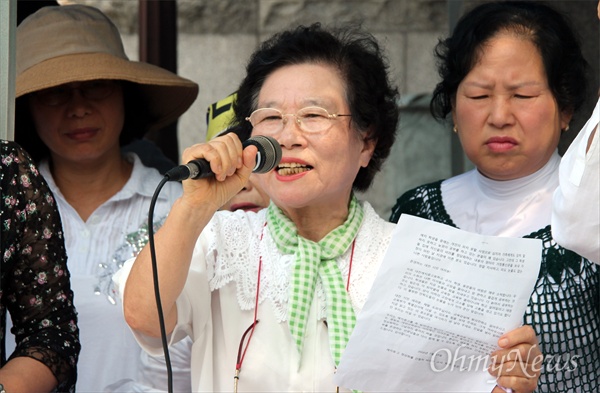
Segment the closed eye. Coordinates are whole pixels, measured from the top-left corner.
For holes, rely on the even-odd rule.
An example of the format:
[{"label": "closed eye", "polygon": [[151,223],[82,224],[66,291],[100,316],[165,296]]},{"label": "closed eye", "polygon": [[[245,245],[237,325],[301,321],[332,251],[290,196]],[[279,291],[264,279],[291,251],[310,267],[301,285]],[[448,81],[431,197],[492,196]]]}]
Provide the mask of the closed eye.
[{"label": "closed eye", "polygon": [[302,119],[315,118],[327,118],[327,116],[322,115],[324,114],[314,113],[306,113],[301,116]]},{"label": "closed eye", "polygon": [[262,121],[279,121],[283,118],[281,116],[277,115],[271,115],[273,116],[268,116],[261,120]]}]

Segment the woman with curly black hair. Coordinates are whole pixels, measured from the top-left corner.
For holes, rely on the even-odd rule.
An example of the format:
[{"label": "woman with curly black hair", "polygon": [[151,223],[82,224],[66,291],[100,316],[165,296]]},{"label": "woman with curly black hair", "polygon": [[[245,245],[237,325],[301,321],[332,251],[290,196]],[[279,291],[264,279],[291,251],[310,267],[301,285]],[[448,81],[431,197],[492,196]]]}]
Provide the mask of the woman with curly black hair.
[{"label": "woman with curly black hair", "polygon": [[[255,179],[272,201],[268,208],[255,212],[217,212],[218,208],[245,186],[255,162],[256,150],[252,145],[244,149],[236,133],[229,133],[185,150],[184,163],[201,157],[210,162],[215,178],[183,181],[184,195],[177,201],[156,238],[156,251],[166,329],[174,341],[188,335],[194,340],[192,352],[192,388],[197,391],[259,391],[336,391],[333,374],[356,322],[356,314],[362,309],[389,243],[394,226],[381,219],[367,202],[358,201],[353,191],[367,189],[391,149],[398,123],[397,90],[389,81],[387,64],[377,41],[367,32],[352,27],[330,31],[317,24],[285,31],[265,42],[250,58],[246,76],[239,87],[235,107],[237,125],[244,125],[241,134],[272,137],[281,147],[282,159],[278,166],[267,174],[257,174]],[[117,278],[124,293],[125,317],[146,350],[157,350],[159,326],[153,300],[146,295],[153,288],[150,252],[145,248],[134,261],[129,262]],[[511,345],[531,337],[521,331],[511,336]]]}]

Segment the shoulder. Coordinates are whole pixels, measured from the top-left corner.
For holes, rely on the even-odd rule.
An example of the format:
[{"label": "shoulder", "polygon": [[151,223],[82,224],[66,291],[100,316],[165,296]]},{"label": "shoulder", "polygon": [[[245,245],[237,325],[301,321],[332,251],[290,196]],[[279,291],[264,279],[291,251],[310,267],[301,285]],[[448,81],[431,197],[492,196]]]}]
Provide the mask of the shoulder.
[{"label": "shoulder", "polygon": [[11,154],[19,154],[19,155],[24,153],[24,150],[15,142],[1,139],[0,142],[2,158]]},{"label": "shoulder", "polygon": [[1,152],[1,157],[2,173],[3,175],[8,172],[20,172],[35,176],[39,176],[38,170],[33,160],[27,152],[18,144],[16,142],[4,140],[0,140]]},{"label": "shoulder", "polygon": [[440,180],[422,185],[407,191],[398,198],[392,210],[392,214],[390,218],[390,222],[397,222],[401,214],[408,214],[415,215],[434,200],[441,199],[441,185],[444,180]]},{"label": "shoulder", "polygon": [[414,188],[406,192],[400,196],[399,200],[404,200],[421,199],[425,196],[434,193],[438,192],[441,188],[441,183],[448,180],[439,180],[434,182],[428,183]]},{"label": "shoulder", "polygon": [[368,201],[362,201],[361,203],[364,211],[364,215],[363,224],[360,231],[368,230],[366,231],[377,231],[381,233],[390,234],[395,227],[395,223],[389,222],[380,217]]},{"label": "shoulder", "polygon": [[[144,165],[136,153],[130,152],[125,155],[129,161],[133,163],[133,168],[130,180],[130,184],[134,191],[150,198],[156,191],[158,186],[163,179],[163,175],[155,168]],[[173,203],[182,193],[182,187],[180,182],[171,182],[173,181],[165,183],[160,191],[159,199],[165,199]]]},{"label": "shoulder", "polygon": [[[351,258],[357,261],[352,268],[351,290],[351,300],[353,305],[357,311],[361,310],[365,303],[369,293],[391,241],[393,232],[396,225],[380,218],[368,202],[362,202],[364,211],[364,217],[363,222],[356,239],[356,248],[353,253]],[[342,266],[341,271],[347,272]],[[349,269],[347,274],[350,274]]]},{"label": "shoulder", "polygon": [[379,251],[387,249],[396,225],[396,224],[385,220],[380,217],[368,202],[362,202],[364,213],[364,218],[361,227],[357,236],[357,245],[361,248],[367,247],[371,253],[378,255]]},{"label": "shoulder", "polygon": [[34,201],[41,202],[46,202],[50,205],[54,204],[54,197],[47,181],[42,174],[29,154],[19,145],[13,141],[0,140],[1,153],[0,164],[2,171],[0,176],[1,182],[0,188],[3,195],[8,195]]}]

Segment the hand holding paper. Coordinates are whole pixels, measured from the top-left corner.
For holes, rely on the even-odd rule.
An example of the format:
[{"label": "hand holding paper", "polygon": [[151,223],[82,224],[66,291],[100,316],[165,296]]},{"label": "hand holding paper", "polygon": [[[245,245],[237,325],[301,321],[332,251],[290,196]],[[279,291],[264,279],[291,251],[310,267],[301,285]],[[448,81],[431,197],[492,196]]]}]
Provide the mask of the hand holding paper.
[{"label": "hand holding paper", "polygon": [[[532,327],[526,325],[513,330],[501,336],[498,342],[500,349],[492,353],[491,359],[499,362],[492,364],[489,370],[490,374],[496,377],[499,388],[494,390],[492,393],[512,393],[513,390],[519,392],[533,392],[537,387],[537,381],[539,377],[541,368],[542,354],[539,349],[538,342],[535,332]],[[502,388],[504,386],[512,386],[514,389]]]},{"label": "hand holding paper", "polygon": [[[492,352],[498,349],[498,339],[507,332],[519,327],[539,271],[542,245],[540,240],[535,239],[490,237],[466,232],[442,224],[403,214],[399,221],[387,253],[363,310],[358,316],[355,329],[341,360],[334,381],[341,386],[367,391],[426,392],[492,392],[497,380],[487,372],[488,366],[493,363],[504,363],[496,372],[508,372],[508,364],[519,367],[521,362],[513,362],[519,354],[526,356],[538,355],[534,333],[527,328],[507,335],[512,350],[496,351],[500,358],[492,359]],[[518,378],[528,372],[528,366],[519,371],[515,366],[505,378]],[[537,382],[537,373],[530,373],[530,377]],[[512,358],[501,358],[510,352]],[[522,344],[512,349],[514,342]]]}]

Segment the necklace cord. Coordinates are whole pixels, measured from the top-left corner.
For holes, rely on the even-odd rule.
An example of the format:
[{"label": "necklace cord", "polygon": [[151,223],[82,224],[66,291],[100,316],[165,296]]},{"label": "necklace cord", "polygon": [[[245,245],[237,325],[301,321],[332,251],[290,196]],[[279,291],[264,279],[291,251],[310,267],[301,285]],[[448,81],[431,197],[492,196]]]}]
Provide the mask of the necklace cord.
[{"label": "necklace cord", "polygon": [[355,245],[356,239],[354,239],[352,243],[351,254],[350,258],[348,275],[347,280],[346,290],[349,294],[350,277],[351,277],[352,264],[354,255],[355,248]]},{"label": "necklace cord", "polygon": [[[245,331],[242,336],[238,349],[237,359],[234,377],[234,392],[236,392],[242,365],[256,326],[259,322],[257,317],[259,302],[260,283],[262,266],[262,256],[260,254],[257,278],[257,286],[255,298],[254,318],[253,322]],[[352,243],[351,254],[350,258],[346,289],[347,293],[349,290],[350,280],[356,240],[355,238]],[[268,224],[265,222],[260,238],[260,242],[262,242],[264,234],[264,228]],[[246,343],[245,338],[249,333],[248,340]],[[327,321],[324,319],[325,326],[327,326]],[[339,392],[339,387],[337,387],[337,392]]]},{"label": "necklace cord", "polygon": [[[237,386],[242,365],[244,359],[251,340],[256,326],[260,322],[257,318],[258,309],[259,303],[260,283],[262,266],[262,253],[259,258],[259,262],[257,278],[257,285],[255,298],[254,319],[252,324],[246,330],[243,334],[239,345],[236,366],[234,378],[234,392],[237,392]],[[265,222],[259,241],[259,244],[262,240],[264,235],[264,229],[268,223]],[[245,338],[249,332],[250,334],[244,347]]]}]

